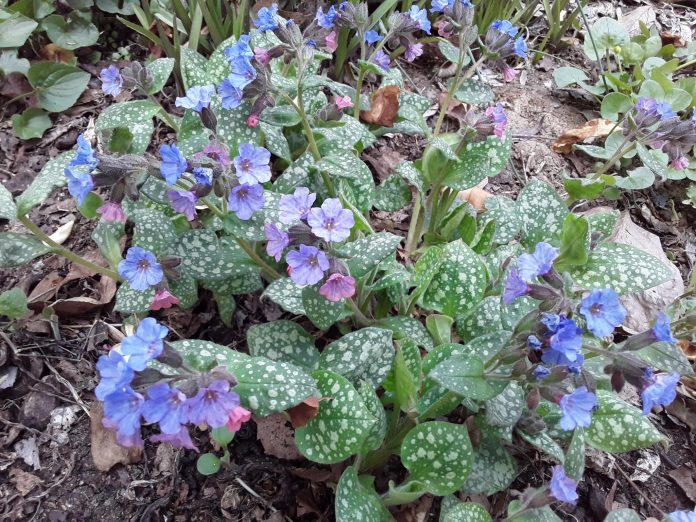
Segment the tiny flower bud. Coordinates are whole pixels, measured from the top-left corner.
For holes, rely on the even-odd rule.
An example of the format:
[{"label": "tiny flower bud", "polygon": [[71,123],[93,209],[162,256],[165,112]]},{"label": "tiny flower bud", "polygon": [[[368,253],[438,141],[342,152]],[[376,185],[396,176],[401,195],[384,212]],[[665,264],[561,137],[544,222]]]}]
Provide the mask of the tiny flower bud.
[{"label": "tiny flower bud", "polygon": [[200,117],[202,122],[204,126],[214,132],[216,132],[217,124],[217,120],[214,114],[208,107],[203,107],[200,112]]}]

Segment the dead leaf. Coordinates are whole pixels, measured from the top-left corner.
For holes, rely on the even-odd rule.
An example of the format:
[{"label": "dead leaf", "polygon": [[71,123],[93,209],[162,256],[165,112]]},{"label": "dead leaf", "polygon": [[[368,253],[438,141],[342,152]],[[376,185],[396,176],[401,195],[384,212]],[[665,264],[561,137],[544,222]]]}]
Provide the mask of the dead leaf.
[{"label": "dead leaf", "polygon": [[49,236],[55,243],[62,244],[68,239],[75,223],[75,218],[58,227],[54,233]]},{"label": "dead leaf", "polygon": [[44,277],[34,288],[28,297],[28,301],[29,307],[35,310],[41,310],[45,304],[53,299],[63,283],[65,279],[57,272],[51,272]]},{"label": "dead leaf", "polygon": [[662,42],[662,46],[672,45],[677,48],[683,48],[687,47],[687,42],[680,35],[671,33],[671,32],[664,31],[660,33],[660,37]]},{"label": "dead leaf", "polygon": [[40,49],[39,53],[42,58],[49,61],[54,61],[66,64],[72,63],[75,58],[74,52],[64,49],[53,43],[49,43]]},{"label": "dead leaf", "polygon": [[679,395],[666,409],[666,412],[670,415],[675,417],[689,427],[692,432],[696,431],[696,401],[686,396]]},{"label": "dead leaf", "polygon": [[571,152],[573,145],[584,141],[590,138],[605,137],[614,129],[616,123],[606,119],[598,118],[589,121],[578,127],[567,130],[553,143],[552,148],[553,151],[560,154],[567,154]]},{"label": "dead leaf", "polygon": [[305,426],[308,422],[318,414],[320,399],[313,397],[309,397],[299,404],[287,410],[292,426],[295,429]]},{"label": "dead leaf", "polygon": [[400,88],[397,86],[389,86],[379,89],[373,94],[371,102],[371,107],[369,111],[360,111],[360,117],[364,122],[389,128],[393,127],[399,108],[399,102]]},{"label": "dead leaf", "polygon": [[117,464],[127,464],[139,462],[143,452],[141,448],[134,447],[128,448],[119,445],[116,439],[116,435],[114,431],[106,428],[102,425],[103,413],[102,403],[96,400],[92,406],[90,411],[91,421],[91,453],[93,461],[97,470],[104,472],[108,471]]},{"label": "dead leaf", "polygon": [[696,345],[691,343],[688,340],[684,339],[678,341],[677,345],[684,353],[689,360],[696,361]]},{"label": "dead leaf", "polygon": [[470,189],[467,189],[459,192],[457,198],[461,201],[470,203],[477,211],[481,211],[485,209],[485,200],[493,194],[483,189],[488,184],[488,178],[485,178],[476,186]]},{"label": "dead leaf", "polygon": [[41,469],[39,451],[36,437],[31,437],[18,441],[13,448],[17,454],[27,465],[32,467],[35,471]]},{"label": "dead leaf", "polygon": [[656,19],[656,14],[655,9],[651,6],[647,5],[645,6],[641,6],[628,12],[619,18],[619,22],[629,33],[632,36],[639,34],[641,30],[640,26],[640,22],[642,22],[647,26],[655,25]]},{"label": "dead leaf", "polygon": [[685,466],[683,466],[669,472],[670,476],[692,502],[696,502],[696,484],[694,481],[693,473],[691,469]]},{"label": "dead leaf", "polygon": [[12,467],[9,472],[10,480],[14,485],[18,492],[24,497],[34,489],[35,487],[43,482],[40,478],[30,473],[24,471],[18,468]]},{"label": "dead leaf", "polygon": [[253,417],[257,425],[257,438],[261,443],[264,448],[265,453],[282,459],[295,460],[303,458],[295,444],[293,431],[287,424],[287,419],[280,412],[266,417]]},{"label": "dead leaf", "polygon": [[635,469],[629,478],[635,482],[645,482],[650,479],[661,464],[661,460],[658,454],[645,449],[640,451],[640,455],[635,465]]}]

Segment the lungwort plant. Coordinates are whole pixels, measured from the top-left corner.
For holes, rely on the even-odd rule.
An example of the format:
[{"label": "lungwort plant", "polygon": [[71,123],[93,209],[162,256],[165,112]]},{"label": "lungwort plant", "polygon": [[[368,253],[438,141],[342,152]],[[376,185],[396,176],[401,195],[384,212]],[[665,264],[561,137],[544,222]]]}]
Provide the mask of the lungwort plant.
[{"label": "lungwort plant", "polygon": [[[656,316],[653,327],[627,338],[614,333],[627,315],[619,296],[655,287],[671,277],[661,262],[634,248],[609,241],[618,213],[573,215],[550,185],[534,179],[515,199],[491,196],[482,215],[458,199],[458,193],[501,171],[511,151],[506,116],[476,72],[484,61],[512,80],[516,62],[525,57],[525,42],[509,21],[495,21],[480,37],[469,2],[440,2],[432,6],[440,32],[459,37],[439,46],[457,69],[433,128],[422,117],[430,101],[407,91],[388,53],[431,26],[427,13],[418,9],[392,15],[382,34],[366,28],[363,6],[344,3],[321,11],[306,30],[279,17],[274,7],[260,9],[251,33],[225,42],[208,58],[182,48],[181,66],[187,94],[175,100],[184,116],[167,115],[152,98],[172,70],[169,61],[103,72],[103,89],[112,94],[129,88],[142,98],[112,105],[97,119],[94,136],[81,135],[76,150],[52,159],[28,189],[14,200],[7,190],[0,192],[1,217],[20,221],[32,234],[2,233],[0,263],[15,267],[52,251],[120,283],[114,308],[127,316],[124,340],[97,361],[101,380],[94,393],[104,404],[104,425],[115,430],[121,444],[142,446],[142,425],[158,426],[152,439],[199,451],[194,433],[207,428],[220,450],[200,456],[198,470],[209,475],[230,459],[227,449],[239,427],[251,417],[301,409],[312,412],[295,430],[295,444],[306,458],[321,464],[347,463],[336,490],[336,520],[390,520],[389,506],[412,502],[424,494],[443,496],[441,520],[491,520],[481,505],[458,502],[453,493],[491,494],[509,487],[519,470],[507,446],[524,441],[556,461],[549,484],[529,489],[509,505],[508,520],[559,520],[549,506],[555,502],[575,503],[587,446],[616,453],[649,446],[663,440],[647,414],[674,399],[677,380],[691,369],[675,340],[693,334],[693,306],[680,306]],[[288,312],[286,318],[249,327],[246,350],[239,351],[204,340],[174,340],[168,328],[147,314],[165,308],[194,306],[200,287],[211,291],[223,321],[230,326],[237,296],[258,291]],[[94,265],[54,242],[26,216],[65,183],[85,215],[100,218],[92,236],[109,266]],[[363,82],[381,81],[373,97],[321,75],[323,63],[331,57],[328,39],[337,24],[361,33],[364,60],[357,64]],[[379,187],[359,154],[384,133],[420,133],[428,141],[421,160],[401,163]],[[372,229],[370,209],[397,210],[414,204],[408,239]],[[376,491],[374,478],[395,454],[403,465],[402,479]],[[160,145],[157,155],[148,154],[155,116],[176,132],[176,142]],[[388,123],[373,118],[387,91],[399,101]],[[614,393],[626,384],[636,387],[644,401],[641,412]],[[470,110],[456,123],[443,116],[453,99],[464,101]],[[289,319],[307,316],[311,331]],[[134,231],[121,255],[127,223]]]}]

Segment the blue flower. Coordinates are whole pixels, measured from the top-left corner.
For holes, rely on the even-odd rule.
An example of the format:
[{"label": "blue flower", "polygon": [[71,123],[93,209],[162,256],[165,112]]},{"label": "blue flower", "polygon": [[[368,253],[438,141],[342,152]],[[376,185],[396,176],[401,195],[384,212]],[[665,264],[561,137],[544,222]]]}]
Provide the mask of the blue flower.
[{"label": "blue flower", "polygon": [[410,10],[406,13],[409,18],[418,23],[418,27],[422,30],[428,34],[430,34],[431,30],[431,23],[428,18],[428,14],[426,9],[421,9],[417,6],[411,6]]},{"label": "blue flower", "polygon": [[265,202],[264,197],[264,190],[262,185],[258,184],[252,185],[242,184],[232,188],[228,200],[229,208],[236,214],[238,218],[245,221],[250,219],[256,211],[261,210],[264,206]]},{"label": "blue flower", "polygon": [[696,512],[692,511],[676,511],[668,514],[668,518],[669,522],[696,522]]},{"label": "blue flower", "polygon": [[140,371],[144,370],[149,361],[153,360],[162,353],[164,346],[163,339],[168,335],[168,328],[159,324],[154,318],[149,317],[142,320],[134,334],[127,337],[122,341],[121,348],[122,354],[128,356],[127,364],[135,371]]},{"label": "blue flower", "polygon": [[308,47],[315,49],[317,48],[317,44],[315,40],[310,38],[305,40],[305,45]]},{"label": "blue flower", "polygon": [[106,396],[116,391],[129,386],[134,376],[134,372],[128,365],[120,353],[112,349],[107,355],[101,355],[98,360],[96,366],[100,376],[100,380],[95,390],[95,395],[97,399],[103,401]]},{"label": "blue flower", "polygon": [[286,260],[290,269],[290,274],[292,281],[299,285],[312,285],[317,283],[323,279],[325,271],[329,269],[329,261],[325,253],[313,246],[304,245],[300,245],[297,251],[293,250],[287,254]]},{"label": "blue flower", "polygon": [[651,368],[646,368],[644,379],[645,386],[641,394],[643,405],[643,415],[647,415],[654,407],[659,406],[665,407],[672,403],[676,397],[676,386],[680,379],[680,375],[675,372],[654,376]]},{"label": "blue flower", "polygon": [[453,4],[454,0],[432,0],[431,5],[431,12],[435,13],[442,12],[446,12],[444,11],[451,8],[451,4]]},{"label": "blue flower", "polygon": [[166,434],[176,434],[181,431],[182,425],[186,423],[185,403],[187,398],[179,389],[171,387],[166,383],[158,383],[148,388],[147,393],[147,398],[143,404],[141,410],[143,418],[150,423],[159,423],[160,430]]},{"label": "blue flower", "polygon": [[285,195],[281,197],[278,205],[279,211],[279,219],[282,223],[290,225],[307,218],[309,212],[316,198],[316,194],[311,192],[307,187],[297,187],[292,195]]},{"label": "blue flower", "polygon": [[582,300],[580,308],[581,313],[585,318],[587,323],[587,327],[596,337],[605,337],[611,334],[617,326],[621,325],[626,318],[627,312],[620,302],[618,294],[610,289],[602,289],[604,290],[593,289],[589,295]]},{"label": "blue flower", "polygon": [[195,167],[192,172],[197,183],[201,185],[212,186],[213,175],[213,171],[211,168],[203,167]]},{"label": "blue flower", "polygon": [[244,184],[253,185],[266,182],[271,179],[271,170],[269,164],[271,156],[270,152],[263,147],[257,147],[251,144],[246,143],[239,145],[239,155],[233,159],[236,174],[239,181]]},{"label": "blue flower", "polygon": [[174,185],[187,169],[188,167],[188,163],[186,159],[175,144],[170,145],[164,144],[160,146],[159,151],[162,161],[160,165],[160,173],[169,185]]},{"label": "blue flower", "polygon": [[578,495],[576,491],[577,487],[577,483],[566,475],[563,466],[558,465],[553,468],[552,478],[550,484],[551,495],[558,500],[562,502],[573,504],[577,501]]},{"label": "blue flower", "polygon": [[529,335],[527,339],[527,347],[533,350],[538,350],[542,347],[542,343],[537,336],[533,335]]},{"label": "blue flower", "polygon": [[559,405],[563,415],[560,421],[560,427],[566,431],[570,431],[578,427],[590,427],[592,412],[597,406],[597,399],[595,395],[587,390],[586,386],[582,386],[571,393],[563,396],[560,400]]},{"label": "blue flower", "polygon": [[123,83],[123,79],[118,68],[113,64],[99,72],[102,83],[102,91],[106,94],[113,96],[119,95],[122,91]]},{"label": "blue flower", "polygon": [[232,86],[242,90],[257,78],[257,73],[251,62],[245,59],[236,59],[231,64],[231,73],[227,78]]},{"label": "blue flower", "polygon": [[331,6],[324,14],[322,7],[318,8],[315,19],[319,26],[325,29],[330,29],[333,27],[335,19],[338,14],[334,7],[335,6]]},{"label": "blue flower", "polygon": [[70,162],[70,166],[87,166],[90,170],[95,168],[98,164],[98,160],[92,147],[89,141],[85,138],[83,134],[80,134],[77,139],[76,157]]},{"label": "blue flower", "polygon": [[518,37],[514,43],[514,54],[523,59],[527,59],[527,52],[528,48],[526,43],[522,37]]},{"label": "blue flower", "polygon": [[224,50],[224,53],[230,64],[238,59],[245,59],[249,61],[255,56],[250,45],[251,41],[251,37],[248,33],[240,36],[239,40]]},{"label": "blue flower", "polygon": [[69,193],[77,200],[78,205],[82,205],[85,199],[95,186],[91,175],[83,172],[79,172],[76,168],[70,167],[65,167],[64,172],[68,182],[67,184]]},{"label": "blue flower", "polygon": [[188,221],[192,221],[197,217],[196,204],[198,199],[195,193],[190,191],[168,190],[167,192],[167,196],[171,206],[174,210],[186,216]]},{"label": "blue flower", "polygon": [[266,224],[264,227],[264,231],[267,242],[266,251],[268,255],[272,257],[278,262],[282,257],[284,250],[288,247],[290,242],[288,234],[280,229],[274,224]]},{"label": "blue flower", "polygon": [[188,421],[197,425],[201,425],[205,424],[213,428],[223,427],[227,422],[230,412],[240,405],[239,396],[235,393],[230,391],[230,387],[229,382],[222,380],[216,380],[207,387],[201,388],[195,396],[187,400],[185,414]]},{"label": "blue flower", "polygon": [[163,271],[154,254],[140,247],[130,247],[126,255],[126,258],[120,261],[118,267],[119,274],[128,282],[132,289],[139,291],[145,291],[150,287],[159,284],[162,280],[164,276]]},{"label": "blue flower", "polygon": [[670,343],[671,344],[675,344],[679,341],[672,335],[670,320],[668,316],[665,313],[661,312],[658,314],[655,322],[651,329],[651,333],[653,334],[657,341]]},{"label": "blue flower", "polygon": [[510,21],[506,20],[496,20],[491,24],[490,28],[494,29],[509,36],[513,38],[518,34],[518,30]]},{"label": "blue flower", "polygon": [[194,450],[198,453],[200,452],[193,442],[190,436],[189,429],[185,426],[181,426],[181,428],[177,433],[173,434],[162,433],[160,434],[151,436],[149,441],[156,442],[162,442],[167,443],[176,448],[182,448]]},{"label": "blue flower", "polygon": [[506,282],[503,294],[503,302],[508,305],[512,304],[517,298],[527,295],[530,289],[526,282],[521,278],[517,269],[516,268],[512,268],[509,273]]},{"label": "blue flower", "polygon": [[128,387],[110,394],[104,398],[104,417],[102,420],[103,427],[117,430],[117,439],[120,444],[127,447],[137,446],[142,448],[143,444],[140,432],[141,424],[141,407],[144,400],[142,395],[133,391],[130,387]]},{"label": "blue flower", "polygon": [[547,329],[549,333],[555,333],[562,321],[566,317],[557,314],[543,313],[540,321]]},{"label": "blue flower", "polygon": [[188,88],[185,97],[177,97],[175,103],[176,107],[181,107],[199,112],[204,108],[208,108],[215,93],[215,87],[212,85],[205,85],[203,86],[198,85]]},{"label": "blue flower", "polygon": [[577,326],[574,321],[561,316],[559,324],[549,339],[550,350],[542,355],[542,360],[548,364],[554,363],[559,364],[571,364],[576,367],[582,359],[581,348],[582,350],[582,329]]},{"label": "blue flower", "polygon": [[259,10],[257,14],[257,18],[252,21],[259,31],[275,30],[278,26],[277,18],[278,9],[278,5],[274,3],[270,8],[264,7]]},{"label": "blue flower", "polygon": [[242,89],[235,86],[229,76],[218,86],[218,90],[221,100],[221,104],[224,109],[233,109],[239,107],[242,103],[244,94]]},{"label": "blue flower", "polygon": [[534,377],[539,381],[543,380],[548,377],[551,373],[549,369],[544,366],[539,365],[534,368],[533,373]]},{"label": "blue flower", "polygon": [[518,265],[520,276],[526,281],[530,282],[536,277],[545,275],[551,271],[553,267],[553,261],[557,258],[559,251],[558,249],[545,242],[541,242],[536,245],[534,254],[522,254],[518,260]]},{"label": "blue flower", "polygon": [[368,30],[365,34],[364,36],[364,40],[367,44],[371,45],[382,40],[384,38],[376,31],[372,30]]},{"label": "blue flower", "polygon": [[322,203],[321,208],[312,208],[307,218],[307,222],[311,229],[313,234],[329,242],[339,242],[348,238],[351,230],[355,223],[354,217],[352,211],[344,209],[338,198],[329,198]]},{"label": "blue flower", "polygon": [[391,62],[389,54],[380,49],[374,56],[372,61],[381,68],[386,71],[389,71]]}]

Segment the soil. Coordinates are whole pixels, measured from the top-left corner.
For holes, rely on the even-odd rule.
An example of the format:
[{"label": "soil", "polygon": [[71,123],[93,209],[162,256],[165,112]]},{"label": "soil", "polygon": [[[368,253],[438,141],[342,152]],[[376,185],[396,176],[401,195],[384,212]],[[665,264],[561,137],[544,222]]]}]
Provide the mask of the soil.
[{"label": "soil", "polygon": [[[258,438],[256,422],[247,423],[231,445],[231,465],[209,478],[197,473],[195,453],[147,443],[139,461],[104,472],[96,470],[91,454],[89,413],[96,381],[94,363],[113,333],[108,326],[123,320],[108,303],[84,313],[62,315],[40,314],[46,301],[98,294],[98,279],[87,274],[60,286],[50,299],[36,300],[36,314],[12,327],[0,325],[0,367],[16,366],[19,371],[14,387],[0,390],[0,516],[3,520],[102,521],[144,520],[207,521],[214,520],[291,521],[333,521],[333,494],[342,466],[319,466],[303,460],[288,460],[269,455]],[[609,508],[630,507],[645,517],[693,506],[695,491],[690,498],[669,474],[681,468],[693,472],[696,439],[693,432],[673,416],[663,413],[652,416],[669,443],[656,448],[609,457],[599,453],[588,454],[586,475],[579,488],[580,500],[576,508],[562,507],[556,510],[563,520],[602,520]],[[490,180],[485,190],[514,197],[529,179],[537,176],[562,190],[561,172],[578,176],[589,163],[585,157],[557,155],[550,144],[565,130],[596,116],[587,101],[553,88],[551,72],[556,65],[555,58],[547,58],[523,72],[520,82],[497,89],[497,100],[505,105],[514,137],[512,159],[502,174]],[[77,134],[87,128],[106,103],[94,79],[74,109],[56,117],[53,129],[42,139],[23,142],[14,137],[8,115],[19,108],[8,106],[0,124],[0,181],[16,195],[25,188],[48,159],[74,146]],[[692,269],[696,234],[692,227],[696,212],[679,204],[682,185],[675,183],[628,195],[616,202],[601,202],[621,209],[631,208],[635,222],[659,235],[685,279]],[[239,300],[231,329],[224,326],[204,294],[195,309],[160,312],[160,316],[180,337],[194,337],[243,348],[246,331],[252,324],[281,317],[282,311],[252,295]],[[80,217],[71,198],[63,191],[52,196],[30,215],[48,234],[75,217],[76,224],[65,245],[79,253],[97,255],[89,236],[94,224]],[[473,498],[501,517],[515,493],[548,481],[551,461],[518,440],[510,449],[519,461],[520,475],[506,492]],[[27,294],[52,273],[64,279],[72,268],[63,260],[51,255],[19,269],[0,271],[0,291],[20,286]],[[398,136],[381,138],[365,155],[379,181],[385,176],[370,158],[417,159],[424,145],[422,138]],[[444,89],[444,81],[428,54],[406,70],[412,88],[436,101]],[[398,521],[436,521],[440,502],[427,496],[397,513]],[[392,229],[404,231],[408,228],[409,211],[374,214]],[[657,456],[662,464],[642,482],[632,477],[641,460]],[[49,414],[59,407],[67,411],[64,424],[45,428]],[[40,381],[49,388],[40,396],[44,409],[27,406]],[[376,484],[384,485],[404,470],[391,465]],[[577,51],[562,52],[560,58],[584,65]],[[37,442],[37,451],[27,457],[20,444]],[[156,141],[168,140],[166,130],[159,128]],[[22,230],[17,224],[4,229]],[[201,447],[209,445],[202,434]]]}]

